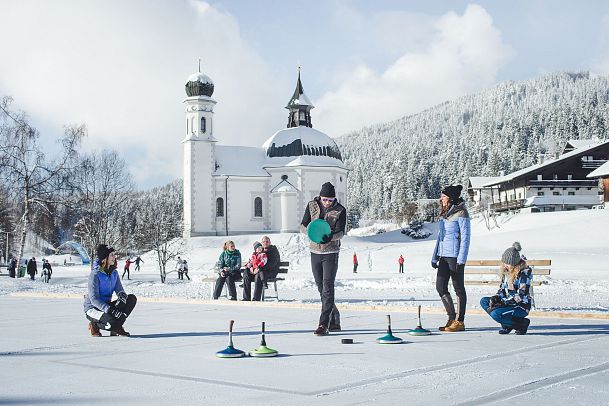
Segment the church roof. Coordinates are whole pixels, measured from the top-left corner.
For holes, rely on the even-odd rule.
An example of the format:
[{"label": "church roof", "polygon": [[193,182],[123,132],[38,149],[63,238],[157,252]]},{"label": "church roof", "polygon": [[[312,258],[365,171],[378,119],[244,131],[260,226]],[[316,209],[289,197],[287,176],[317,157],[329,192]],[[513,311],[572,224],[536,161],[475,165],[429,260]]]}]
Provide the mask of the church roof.
[{"label": "church roof", "polygon": [[199,96],[204,96],[211,97],[214,91],[214,84],[212,80],[205,74],[201,72],[197,72],[190,75],[187,80],[185,87],[186,92],[188,97]]},{"label": "church roof", "polygon": [[294,93],[288,103],[286,107],[288,109],[299,106],[310,106],[310,108],[314,108],[313,104],[304,92],[300,76],[300,71],[299,71],[297,83]]},{"label": "church roof", "polygon": [[278,131],[263,144],[266,154],[269,158],[282,157],[297,157],[301,156],[320,157],[327,157],[333,159],[342,163],[342,157],[339,149],[334,140],[322,132],[310,127],[302,126],[297,126],[284,129]]},{"label": "church roof", "polygon": [[268,177],[271,175],[264,169],[266,156],[264,149],[257,147],[233,146],[217,145],[215,149],[216,165],[217,167],[214,176],[236,176],[259,177]]}]

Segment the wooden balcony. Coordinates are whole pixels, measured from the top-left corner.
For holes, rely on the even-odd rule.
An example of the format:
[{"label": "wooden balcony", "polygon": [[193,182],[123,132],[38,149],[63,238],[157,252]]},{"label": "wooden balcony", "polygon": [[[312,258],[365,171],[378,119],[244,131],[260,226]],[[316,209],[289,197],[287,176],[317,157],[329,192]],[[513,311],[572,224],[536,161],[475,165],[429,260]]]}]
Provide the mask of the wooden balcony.
[{"label": "wooden balcony", "polygon": [[498,212],[502,211],[515,210],[524,207],[525,201],[525,199],[517,199],[519,200],[514,200],[507,202],[495,203],[490,205],[490,209]]}]

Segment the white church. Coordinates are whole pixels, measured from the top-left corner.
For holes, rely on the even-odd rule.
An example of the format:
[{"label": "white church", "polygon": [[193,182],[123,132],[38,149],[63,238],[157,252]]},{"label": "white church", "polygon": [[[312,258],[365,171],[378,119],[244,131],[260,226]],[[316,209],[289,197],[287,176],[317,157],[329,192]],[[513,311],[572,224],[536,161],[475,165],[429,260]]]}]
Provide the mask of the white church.
[{"label": "white church", "polygon": [[215,88],[212,80],[203,73],[199,72],[189,76],[186,86],[186,133],[183,141],[184,167],[184,237],[246,234],[260,232],[298,232],[301,219],[308,201],[318,195],[322,184],[329,181],[335,186],[337,199],[347,208],[346,191],[348,171],[342,160],[340,150],[332,138],[312,127],[310,111],[315,107],[304,93],[299,73],[296,88],[286,107],[289,111],[287,128],[277,131],[261,146],[251,147],[220,145],[221,129],[217,138],[213,118],[216,101],[212,97]]}]

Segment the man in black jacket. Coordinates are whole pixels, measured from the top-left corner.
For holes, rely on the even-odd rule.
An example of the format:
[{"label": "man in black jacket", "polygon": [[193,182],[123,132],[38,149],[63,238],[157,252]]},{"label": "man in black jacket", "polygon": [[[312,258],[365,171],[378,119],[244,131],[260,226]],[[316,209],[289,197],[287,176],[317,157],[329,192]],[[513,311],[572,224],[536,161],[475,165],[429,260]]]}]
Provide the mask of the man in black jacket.
[{"label": "man in black jacket", "polygon": [[34,257],[31,257],[33,258],[29,261],[28,261],[26,269],[28,274],[30,275],[31,280],[34,280],[35,278],[35,274],[37,274],[37,265],[36,261]]},{"label": "man in black jacket", "polygon": [[267,256],[267,264],[260,268],[260,272],[254,275],[247,271],[247,268],[244,272],[243,279],[243,301],[248,301],[252,300],[251,295],[251,283],[254,282],[254,295],[253,300],[257,302],[261,300],[265,280],[271,279],[276,277],[278,273],[280,260],[280,255],[276,246],[272,245],[269,236],[264,236],[261,241],[264,252]]},{"label": "man in black jacket", "polygon": [[321,297],[322,306],[319,325],[314,334],[319,336],[328,335],[329,331],[341,331],[340,315],[334,301],[335,293],[334,285],[338,267],[338,262],[340,247],[340,239],[344,236],[346,223],[346,209],[337,201],[334,186],[328,182],[323,184],[319,196],[308,203],[301,223],[301,232],[306,234],[308,225],[314,220],[323,219],[330,225],[331,231],[330,236],[325,236],[321,243],[310,242],[311,262],[312,272]]}]

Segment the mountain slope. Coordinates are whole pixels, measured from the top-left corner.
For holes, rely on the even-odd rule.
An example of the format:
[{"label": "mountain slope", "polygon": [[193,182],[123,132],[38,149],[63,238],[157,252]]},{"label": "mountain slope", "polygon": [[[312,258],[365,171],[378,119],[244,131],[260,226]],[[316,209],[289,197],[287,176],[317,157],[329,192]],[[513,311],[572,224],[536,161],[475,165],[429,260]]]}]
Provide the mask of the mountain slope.
[{"label": "mountain slope", "polygon": [[405,203],[421,197],[437,198],[443,184],[466,183],[468,176],[497,176],[502,169],[508,173],[536,163],[539,154],[553,154],[559,152],[567,139],[605,138],[609,124],[609,78],[595,76],[585,73],[557,73],[517,83],[506,82],[480,93],[463,97],[394,121],[364,128],[336,139],[345,162],[354,171],[350,174],[348,188],[350,208],[357,216],[372,218],[389,218],[402,209]]}]

